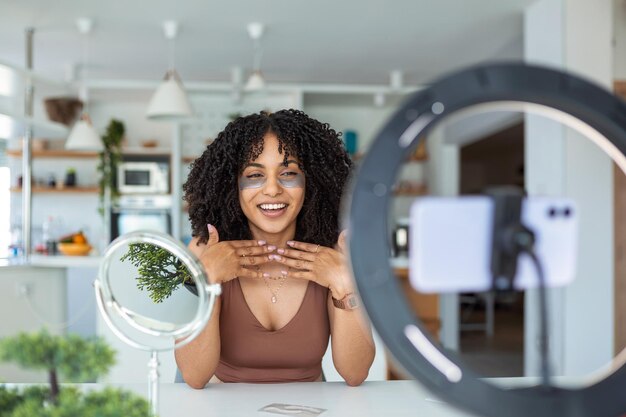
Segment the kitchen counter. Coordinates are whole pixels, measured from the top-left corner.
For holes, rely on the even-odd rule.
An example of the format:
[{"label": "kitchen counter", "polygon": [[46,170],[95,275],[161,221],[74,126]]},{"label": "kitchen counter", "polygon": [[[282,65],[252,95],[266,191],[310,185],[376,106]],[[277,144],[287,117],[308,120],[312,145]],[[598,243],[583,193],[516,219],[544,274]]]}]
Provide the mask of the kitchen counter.
[{"label": "kitchen counter", "polygon": [[[3,320],[0,337],[21,332],[30,332],[46,327],[53,332],[74,333],[89,337],[97,334],[97,313],[93,285],[93,281],[97,276],[102,257],[98,256],[56,256],[32,255],[27,263],[21,258],[8,258],[0,259],[0,315],[11,319]],[[14,375],[19,376],[27,372],[13,367],[0,369],[3,379]]]},{"label": "kitchen counter", "polygon": [[77,267],[82,268],[98,268],[102,260],[102,256],[61,256],[31,255],[29,262],[25,262],[24,258],[19,257],[13,258],[4,258],[0,259],[0,267],[41,267],[64,268],[73,268]]}]

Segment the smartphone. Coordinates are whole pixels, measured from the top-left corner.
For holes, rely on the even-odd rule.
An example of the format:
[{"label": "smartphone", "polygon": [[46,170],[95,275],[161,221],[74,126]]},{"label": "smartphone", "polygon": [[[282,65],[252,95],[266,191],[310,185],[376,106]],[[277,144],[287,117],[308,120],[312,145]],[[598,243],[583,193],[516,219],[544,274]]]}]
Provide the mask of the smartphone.
[{"label": "smartphone", "polygon": [[[494,203],[488,196],[468,196],[464,197],[425,197],[416,199],[412,204],[410,210],[409,241],[409,277],[411,285],[418,291],[426,293],[486,291],[492,289],[491,259]],[[530,197],[522,201],[522,223],[535,233],[535,251],[543,267],[546,286],[553,287],[566,285],[573,280],[576,270],[578,223],[577,207],[570,198]],[[518,258],[517,271],[513,284],[519,290],[537,287],[539,283],[537,272],[529,256],[521,253]]]}]

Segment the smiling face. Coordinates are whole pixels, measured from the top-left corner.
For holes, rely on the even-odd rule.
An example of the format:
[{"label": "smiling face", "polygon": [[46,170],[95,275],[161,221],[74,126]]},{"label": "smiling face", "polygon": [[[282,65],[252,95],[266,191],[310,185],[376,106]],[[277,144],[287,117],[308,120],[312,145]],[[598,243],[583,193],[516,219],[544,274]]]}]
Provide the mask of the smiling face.
[{"label": "smiling face", "polygon": [[263,151],[257,158],[246,165],[239,179],[239,201],[243,212],[248,220],[250,229],[255,239],[261,239],[278,244],[283,244],[287,240],[293,239],[295,235],[297,217],[303,205],[305,192],[305,180],[304,173],[299,169],[297,157],[290,155],[286,167],[284,163],[284,154],[278,152],[279,141],[274,133],[267,133],[264,138]]}]

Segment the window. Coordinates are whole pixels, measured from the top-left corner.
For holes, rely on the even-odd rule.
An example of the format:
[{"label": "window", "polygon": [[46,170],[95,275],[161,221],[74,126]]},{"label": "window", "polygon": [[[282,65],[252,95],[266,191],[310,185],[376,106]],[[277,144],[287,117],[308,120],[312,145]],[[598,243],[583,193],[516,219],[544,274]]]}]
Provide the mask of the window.
[{"label": "window", "polygon": [[0,139],[0,258],[7,257],[9,253],[9,246],[11,242],[10,217],[11,202],[10,193],[10,170],[7,162],[6,149],[7,141]]}]

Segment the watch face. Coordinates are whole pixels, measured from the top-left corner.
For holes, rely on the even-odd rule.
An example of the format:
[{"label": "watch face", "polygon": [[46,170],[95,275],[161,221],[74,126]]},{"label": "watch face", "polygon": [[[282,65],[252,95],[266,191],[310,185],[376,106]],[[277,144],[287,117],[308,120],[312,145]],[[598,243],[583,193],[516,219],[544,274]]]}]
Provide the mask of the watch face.
[{"label": "watch face", "polygon": [[346,301],[347,305],[347,308],[353,309],[357,307],[358,307],[358,303],[357,299],[354,295],[350,295]]}]

